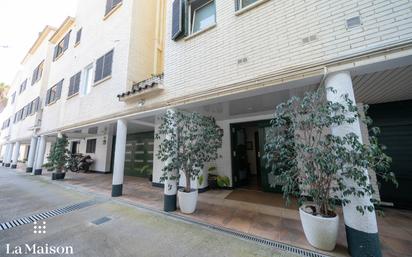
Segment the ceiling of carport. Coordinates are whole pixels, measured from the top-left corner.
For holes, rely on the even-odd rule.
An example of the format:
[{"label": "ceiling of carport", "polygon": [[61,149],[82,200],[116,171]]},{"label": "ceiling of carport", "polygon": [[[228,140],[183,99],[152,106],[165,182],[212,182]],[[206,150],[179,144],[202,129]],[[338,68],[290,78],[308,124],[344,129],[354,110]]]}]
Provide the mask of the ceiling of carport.
[{"label": "ceiling of carport", "polygon": [[408,100],[412,99],[412,65],[405,66],[372,73],[355,76],[353,78],[354,89],[357,102],[362,103],[373,104],[390,102]]}]

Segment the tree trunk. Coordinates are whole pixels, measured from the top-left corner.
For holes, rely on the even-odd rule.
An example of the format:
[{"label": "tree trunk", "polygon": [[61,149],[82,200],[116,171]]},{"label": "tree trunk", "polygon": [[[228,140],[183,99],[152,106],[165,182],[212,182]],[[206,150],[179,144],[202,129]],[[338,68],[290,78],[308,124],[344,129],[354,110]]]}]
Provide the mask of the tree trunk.
[{"label": "tree trunk", "polygon": [[191,181],[190,174],[189,172],[185,172],[186,183],[185,192],[190,192],[191,190]]}]

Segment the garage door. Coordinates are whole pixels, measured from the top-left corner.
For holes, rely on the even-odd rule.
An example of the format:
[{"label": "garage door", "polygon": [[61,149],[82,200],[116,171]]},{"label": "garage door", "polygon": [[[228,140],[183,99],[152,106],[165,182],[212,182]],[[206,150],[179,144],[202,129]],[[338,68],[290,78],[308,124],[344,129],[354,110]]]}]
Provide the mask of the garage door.
[{"label": "garage door", "polygon": [[381,181],[382,185],[380,191],[382,201],[394,203],[395,207],[402,208],[412,209],[412,101],[399,102],[380,104],[370,106],[369,115],[374,120],[374,125],[380,127],[381,131],[379,138],[381,143],[387,147],[386,153],[392,158],[391,170],[395,173],[400,187],[396,188],[391,184],[385,183]]}]

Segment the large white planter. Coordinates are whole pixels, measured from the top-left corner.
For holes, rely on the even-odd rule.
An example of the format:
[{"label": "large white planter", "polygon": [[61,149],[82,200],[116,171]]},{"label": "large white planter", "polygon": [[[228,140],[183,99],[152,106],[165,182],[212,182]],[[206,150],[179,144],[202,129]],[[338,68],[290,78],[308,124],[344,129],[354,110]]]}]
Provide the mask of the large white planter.
[{"label": "large white planter", "polygon": [[335,247],[337,239],[338,233],[339,220],[339,216],[337,214],[335,217],[327,218],[319,216],[315,216],[306,212],[303,210],[304,206],[299,209],[300,217],[302,224],[305,236],[309,243],[316,248],[327,251],[332,251]]},{"label": "large white planter", "polygon": [[184,189],[179,189],[178,192],[178,196],[179,206],[182,213],[189,214],[193,213],[196,209],[197,202],[198,196],[198,191],[196,190],[194,190],[188,193],[187,192],[183,192]]}]

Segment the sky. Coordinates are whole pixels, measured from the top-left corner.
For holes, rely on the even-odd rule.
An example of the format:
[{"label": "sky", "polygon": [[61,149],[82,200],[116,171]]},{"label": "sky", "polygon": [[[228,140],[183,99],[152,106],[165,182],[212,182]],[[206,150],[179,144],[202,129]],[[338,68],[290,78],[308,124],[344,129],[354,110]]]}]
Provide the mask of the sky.
[{"label": "sky", "polygon": [[66,17],[75,15],[78,0],[0,0],[0,83],[3,82],[7,84],[11,84],[16,74],[20,67],[20,63],[45,26],[50,25],[55,27],[59,27]]}]

